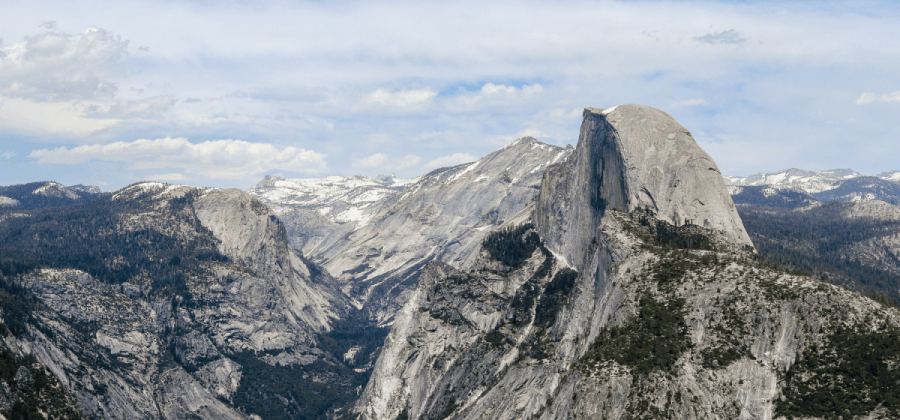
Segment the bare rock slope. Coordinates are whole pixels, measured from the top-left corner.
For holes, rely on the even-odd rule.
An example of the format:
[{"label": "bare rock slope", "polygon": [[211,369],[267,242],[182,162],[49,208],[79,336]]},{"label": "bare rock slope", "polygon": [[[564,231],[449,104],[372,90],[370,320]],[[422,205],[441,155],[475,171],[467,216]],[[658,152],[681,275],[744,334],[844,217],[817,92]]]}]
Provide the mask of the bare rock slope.
[{"label": "bare rock slope", "polygon": [[[900,397],[888,384],[900,377],[890,369],[900,352],[900,313],[865,297],[815,279],[793,275],[761,261],[755,254],[713,162],[667,114],[647,107],[628,105],[609,110],[587,109],[577,149],[568,159],[547,169],[538,201],[484,239],[472,264],[462,271],[435,261],[425,267],[410,298],[397,317],[371,378],[352,412],[362,419],[427,418],[493,419],[656,418],[817,418],[840,413],[844,417],[897,414]],[[848,391],[860,397],[843,398]]]}]

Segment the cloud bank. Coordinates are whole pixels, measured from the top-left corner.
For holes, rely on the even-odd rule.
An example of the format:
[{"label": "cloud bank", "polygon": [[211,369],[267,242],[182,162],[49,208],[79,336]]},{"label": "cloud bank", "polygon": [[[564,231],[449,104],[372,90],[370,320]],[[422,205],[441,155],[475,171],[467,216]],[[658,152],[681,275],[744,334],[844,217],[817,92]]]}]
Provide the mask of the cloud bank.
[{"label": "cloud bank", "polygon": [[[22,42],[0,49],[0,94],[9,97],[23,98],[38,101],[61,101],[82,99],[112,98],[118,89],[117,85],[104,79],[115,70],[114,65],[126,53],[128,42],[106,30],[91,28],[82,33],[74,34],[50,32],[27,37]],[[53,25],[45,23],[44,28],[52,29]]]},{"label": "cloud bank", "polygon": [[38,159],[38,163],[75,165],[93,161],[129,162],[133,170],[181,169],[185,172],[201,177],[215,179],[243,179],[260,175],[273,170],[287,171],[313,175],[327,170],[325,155],[317,152],[291,147],[280,147],[267,143],[254,143],[238,140],[215,140],[194,144],[184,138],[166,138],[153,140],[143,139],[131,142],[119,142],[78,146],[71,149],[64,147],[31,151],[29,157]]}]

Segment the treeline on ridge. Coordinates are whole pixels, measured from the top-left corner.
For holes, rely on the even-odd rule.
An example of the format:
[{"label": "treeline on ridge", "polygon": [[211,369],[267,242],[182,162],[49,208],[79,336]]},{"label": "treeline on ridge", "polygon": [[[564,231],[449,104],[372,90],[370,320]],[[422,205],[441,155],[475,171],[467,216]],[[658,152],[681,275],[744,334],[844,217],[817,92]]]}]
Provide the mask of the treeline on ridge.
[{"label": "treeline on ridge", "polygon": [[[167,201],[163,204],[170,207],[162,212],[162,219],[146,223],[131,218],[140,219],[147,210],[142,200],[113,200],[107,197],[84,204],[62,207],[31,210],[5,210],[0,213],[0,276],[7,279],[38,268],[77,269],[87,272],[100,281],[110,284],[131,283],[149,287],[151,293],[187,293],[185,282],[187,276],[205,273],[204,262],[228,260],[217,249],[217,240],[199,221],[193,211],[194,192]],[[181,231],[184,226],[190,227],[188,232]]]}]

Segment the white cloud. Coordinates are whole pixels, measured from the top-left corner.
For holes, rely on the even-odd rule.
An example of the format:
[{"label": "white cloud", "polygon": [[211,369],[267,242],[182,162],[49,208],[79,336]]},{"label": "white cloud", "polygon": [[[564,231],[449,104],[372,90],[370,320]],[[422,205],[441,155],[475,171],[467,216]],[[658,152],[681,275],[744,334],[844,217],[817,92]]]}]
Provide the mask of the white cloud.
[{"label": "white cloud", "polygon": [[900,102],[900,90],[892,93],[888,94],[877,95],[873,93],[869,92],[864,93],[858,98],[853,102],[858,105],[873,103],[876,102]]},{"label": "white cloud", "polygon": [[9,159],[17,155],[15,152],[11,152],[7,151],[9,152],[4,152],[0,153],[0,156],[4,157],[8,159]]},{"label": "white cloud", "polygon": [[112,98],[118,88],[115,84],[105,80],[108,75],[115,70],[114,64],[126,53],[128,41],[122,41],[120,37],[101,29],[91,28],[83,33],[75,34],[48,32],[35,36],[25,37],[23,42],[0,49],[0,93],[9,97],[27,98],[38,101],[63,101],[81,99]]},{"label": "white cloud", "polygon": [[487,95],[491,95],[500,93],[507,94],[515,94],[517,90],[514,86],[496,85],[492,83],[486,83],[481,89],[481,93]]},{"label": "white cloud", "polygon": [[408,168],[417,165],[421,159],[419,156],[409,155],[393,158],[383,153],[377,153],[368,157],[355,161],[353,165],[355,167],[365,169],[373,169],[396,170]]},{"label": "white cloud", "polygon": [[438,168],[454,166],[460,164],[475,161],[479,159],[469,153],[456,153],[451,155],[437,158],[424,164],[421,169],[426,173]]},{"label": "white cloud", "polygon": [[520,88],[501,84],[487,83],[479,90],[473,93],[459,95],[456,99],[457,104],[465,106],[469,106],[477,104],[481,102],[495,102],[499,100],[503,101],[519,96],[517,95],[532,96],[542,92],[543,88],[540,84],[524,85]]},{"label": "white cloud", "polygon": [[671,106],[675,107],[686,106],[692,106],[703,105],[707,104],[707,100],[700,98],[695,98],[697,99],[692,99],[680,101],[674,103],[673,102]]},{"label": "white cloud", "polygon": [[132,163],[130,169],[139,170],[176,168],[198,176],[216,179],[243,179],[276,170],[316,174],[328,169],[324,155],[317,152],[291,147],[280,147],[267,143],[254,143],[238,140],[216,140],[194,144],[184,138],[168,138],[152,140],[143,139],[131,142],[117,142],[109,144],[98,144],[78,146],[71,149],[64,148],[33,150],[29,156],[38,159],[38,163],[71,164],[79,164],[94,160],[126,162]]},{"label": "white cloud", "polygon": [[363,97],[359,102],[364,105],[380,105],[399,108],[408,108],[424,104],[430,101],[433,97],[437,96],[437,92],[429,87],[424,89],[414,90],[402,90],[394,92],[383,88],[380,88],[373,92]]},{"label": "white cloud", "polygon": [[500,85],[496,85],[492,83],[487,83],[481,88],[480,92],[486,96],[498,94],[514,95],[520,92],[526,95],[531,95],[543,92],[543,87],[537,83],[530,85],[523,85],[520,89],[513,86]]}]

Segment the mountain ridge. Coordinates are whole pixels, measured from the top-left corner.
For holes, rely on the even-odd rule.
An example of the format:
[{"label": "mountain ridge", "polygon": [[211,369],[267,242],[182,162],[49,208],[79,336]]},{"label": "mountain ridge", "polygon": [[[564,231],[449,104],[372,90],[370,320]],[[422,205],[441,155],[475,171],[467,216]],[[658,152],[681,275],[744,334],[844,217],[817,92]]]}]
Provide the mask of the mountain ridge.
[{"label": "mountain ridge", "polygon": [[[377,193],[378,199],[365,204],[370,222],[363,225],[352,223],[335,223],[322,216],[317,207],[297,208],[279,214],[287,229],[293,245],[309,258],[321,265],[344,284],[344,291],[382,323],[389,324],[394,314],[404,303],[421,267],[429,261],[439,259],[456,266],[464,266],[483,236],[517,213],[536,196],[540,180],[547,165],[565,158],[572,150],[542,143],[531,137],[523,137],[474,162],[434,170],[423,176],[400,182],[403,189]],[[362,181],[375,185],[376,189],[384,189],[384,181],[360,177]],[[352,193],[365,198],[373,190],[361,189]],[[251,190],[250,194],[259,194],[258,190]],[[346,189],[335,196],[346,194]]]},{"label": "mountain ridge", "polygon": [[[840,342],[845,327],[867,340],[899,338],[900,314],[866,298],[815,279],[790,274],[761,262],[743,235],[687,222],[708,220],[700,207],[685,208],[674,225],[664,207],[629,206],[630,190],[648,193],[633,199],[635,204],[655,203],[655,187],[663,194],[681,189],[686,198],[710,193],[693,189],[705,183],[675,183],[640,177],[660,161],[663,173],[677,173],[691,161],[667,160],[664,149],[646,148],[646,167],[623,165],[621,141],[629,141],[628,121],[641,121],[648,132],[664,119],[642,118],[657,111],[631,105],[611,109],[587,109],[575,154],[545,173],[538,203],[484,240],[475,263],[460,270],[435,261],[426,265],[412,296],[397,317],[372,377],[352,412],[361,419],[426,418],[541,418],[546,419],[659,417],[664,418],[774,418],[779,415],[819,417],[837,412],[851,416],[878,413],[882,402],[899,399],[894,391],[879,395],[879,379],[856,377],[854,392],[871,392],[876,401],[846,406],[810,406],[810,395],[828,390],[832,375],[851,380],[829,366],[805,364],[831,343]],[[730,199],[720,174],[704,168],[698,176],[708,176],[725,210]],[[893,346],[890,354],[871,366],[885,372],[889,357],[900,354],[900,348]],[[794,377],[823,378],[812,392]],[[873,316],[887,328],[870,331]],[[725,212],[721,220],[740,220],[735,213]],[[667,138],[669,130],[659,129],[653,133]]]}]

